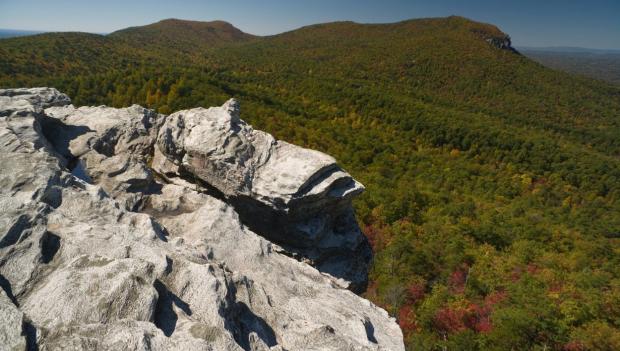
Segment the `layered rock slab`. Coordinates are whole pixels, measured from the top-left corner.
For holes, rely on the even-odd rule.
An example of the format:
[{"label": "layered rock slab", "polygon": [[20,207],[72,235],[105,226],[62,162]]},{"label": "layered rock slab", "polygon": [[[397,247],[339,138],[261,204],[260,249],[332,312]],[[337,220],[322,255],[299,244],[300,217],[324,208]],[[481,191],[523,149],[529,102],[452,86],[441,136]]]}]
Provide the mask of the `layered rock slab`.
[{"label": "layered rock slab", "polygon": [[64,106],[70,103],[70,98],[66,95],[53,88],[42,87],[39,88],[0,89],[0,105],[2,108],[0,112],[0,116],[8,116],[15,112],[26,113],[41,113],[43,109],[54,106]]},{"label": "layered rock slab", "polygon": [[169,116],[160,129],[152,168],[169,179],[181,177],[213,188],[235,207],[243,222],[256,232],[284,247],[287,251],[312,264],[320,270],[341,279],[343,283],[354,291],[364,291],[367,281],[368,268],[371,258],[371,250],[365,237],[361,232],[352,211],[351,200],[365,190],[363,186],[337,165],[335,158],[317,151],[302,148],[276,139],[268,133],[256,130],[241,119],[239,105],[235,100],[230,100],[222,106],[206,109],[202,108],[180,111]]}]

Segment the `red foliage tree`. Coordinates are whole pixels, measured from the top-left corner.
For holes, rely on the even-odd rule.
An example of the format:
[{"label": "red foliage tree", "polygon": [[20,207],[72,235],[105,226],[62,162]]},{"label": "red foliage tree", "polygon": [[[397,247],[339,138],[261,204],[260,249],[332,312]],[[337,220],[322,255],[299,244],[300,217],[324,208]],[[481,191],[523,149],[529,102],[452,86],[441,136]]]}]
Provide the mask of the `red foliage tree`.
[{"label": "red foliage tree", "polygon": [[365,225],[363,231],[367,238],[374,252],[376,252],[384,248],[386,243],[386,235],[385,231],[378,227],[374,225]]},{"label": "red foliage tree", "polygon": [[465,309],[459,308],[451,308],[447,307],[441,309],[437,312],[433,321],[436,329],[443,332],[448,334],[462,331],[467,328],[465,323],[466,317],[468,313]]},{"label": "red foliage tree", "polygon": [[492,307],[497,304],[505,300],[508,296],[507,292],[505,291],[499,290],[501,291],[496,291],[491,293],[485,297],[485,301],[484,302],[486,306]]},{"label": "red foliage tree", "polygon": [[456,270],[451,274],[449,278],[448,283],[451,289],[455,293],[463,293],[467,279],[469,271],[469,265],[463,264],[460,268]]},{"label": "red foliage tree", "polygon": [[492,311],[491,307],[487,305],[483,305],[471,304],[468,308],[468,312],[465,323],[468,328],[478,333],[484,333],[488,332],[492,330],[492,324],[490,319],[490,315]]},{"label": "red foliage tree", "polygon": [[493,328],[491,317],[495,305],[499,303],[507,298],[507,293],[503,291],[498,291],[488,295],[482,304],[471,303],[463,307],[446,307],[439,310],[436,314],[433,321],[436,328],[441,331],[448,334],[461,332],[467,329],[471,330],[477,333],[489,333]]},{"label": "red foliage tree", "polygon": [[405,305],[400,308],[398,316],[398,322],[405,336],[406,337],[412,333],[418,330],[418,328],[416,320],[416,316],[413,309],[411,305]]},{"label": "red foliage tree", "polygon": [[409,303],[415,303],[422,300],[424,298],[425,294],[425,286],[423,283],[415,282],[410,284],[407,288],[407,299]]},{"label": "red foliage tree", "polygon": [[586,349],[584,345],[581,342],[577,341],[571,341],[563,346],[562,349],[564,351],[585,351]]}]

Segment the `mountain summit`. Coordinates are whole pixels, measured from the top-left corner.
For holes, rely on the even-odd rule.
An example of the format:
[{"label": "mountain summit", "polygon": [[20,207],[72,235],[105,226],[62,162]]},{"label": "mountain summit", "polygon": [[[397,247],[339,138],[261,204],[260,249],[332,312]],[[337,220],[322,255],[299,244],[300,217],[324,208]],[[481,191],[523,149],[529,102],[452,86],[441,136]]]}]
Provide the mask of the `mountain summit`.
[{"label": "mountain summit", "polygon": [[228,22],[222,21],[216,21],[206,22],[175,19],[166,19],[155,23],[143,26],[126,28],[107,35],[111,38],[137,45],[147,45],[170,46],[176,48],[182,48],[185,46],[211,46],[226,43],[248,41],[256,36],[245,33],[238,29]]}]

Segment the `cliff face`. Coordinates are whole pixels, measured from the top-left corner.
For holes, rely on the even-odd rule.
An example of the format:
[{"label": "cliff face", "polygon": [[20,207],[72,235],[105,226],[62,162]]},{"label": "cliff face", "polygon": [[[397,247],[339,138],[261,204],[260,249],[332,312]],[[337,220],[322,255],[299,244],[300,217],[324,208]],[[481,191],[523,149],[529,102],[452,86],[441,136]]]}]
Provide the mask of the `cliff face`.
[{"label": "cliff face", "polygon": [[329,156],[276,140],[271,135],[253,129],[240,118],[239,106],[233,99],[221,107],[180,111],[167,117],[138,106],[120,109],[104,107],[73,107],[68,97],[51,88],[0,90],[0,315],[0,343],[11,348],[168,350],[172,349],[217,350],[404,350],[402,334],[394,320],[383,310],[351,292],[364,290],[371,251],[356,223],[350,200],[364,189]]}]

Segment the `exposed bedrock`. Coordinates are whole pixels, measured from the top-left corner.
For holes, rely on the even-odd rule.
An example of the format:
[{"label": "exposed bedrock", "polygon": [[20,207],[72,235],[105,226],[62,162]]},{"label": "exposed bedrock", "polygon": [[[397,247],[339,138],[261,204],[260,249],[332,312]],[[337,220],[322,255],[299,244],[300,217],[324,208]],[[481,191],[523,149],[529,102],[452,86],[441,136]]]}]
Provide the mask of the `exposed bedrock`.
[{"label": "exposed bedrock", "polygon": [[[338,258],[347,251],[364,265],[368,262],[365,250],[350,205],[351,198],[362,189],[326,155],[273,140],[268,134],[255,131],[238,119],[238,109],[233,101],[219,108],[197,110],[196,120],[160,115],[144,108],[72,107],[68,97],[51,88],[0,90],[0,293],[0,350],[357,350],[404,350],[402,333],[395,321],[383,310],[345,288],[352,270],[331,272],[324,266],[347,267],[354,261]],[[213,113],[235,120],[230,130],[211,135],[206,128]],[[334,248],[328,259],[314,268],[295,255],[325,255],[325,246]],[[325,217],[322,230],[300,230],[305,220]],[[251,213],[267,218],[253,223]],[[213,161],[207,156],[228,154]],[[182,127],[169,129],[170,122]],[[230,135],[218,140],[214,135]],[[297,244],[293,238],[306,240]]]}]

